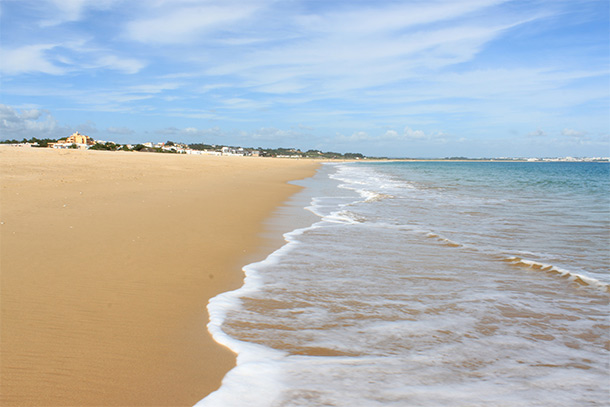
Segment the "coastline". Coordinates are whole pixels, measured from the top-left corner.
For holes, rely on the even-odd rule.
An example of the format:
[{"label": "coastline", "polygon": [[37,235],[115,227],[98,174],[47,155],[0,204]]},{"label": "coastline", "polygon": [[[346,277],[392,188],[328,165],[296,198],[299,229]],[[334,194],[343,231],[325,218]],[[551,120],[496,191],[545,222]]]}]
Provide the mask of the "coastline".
[{"label": "coastline", "polygon": [[235,365],[235,355],[215,342],[206,329],[208,299],[241,286],[244,277],[241,268],[249,260],[266,255],[271,243],[261,236],[266,218],[300,188],[286,182],[311,176],[320,163],[306,160],[170,155],[135,153],[2,148],[0,152],[2,194],[0,218],[1,258],[1,399],[2,405],[193,405],[218,387],[225,373]]}]

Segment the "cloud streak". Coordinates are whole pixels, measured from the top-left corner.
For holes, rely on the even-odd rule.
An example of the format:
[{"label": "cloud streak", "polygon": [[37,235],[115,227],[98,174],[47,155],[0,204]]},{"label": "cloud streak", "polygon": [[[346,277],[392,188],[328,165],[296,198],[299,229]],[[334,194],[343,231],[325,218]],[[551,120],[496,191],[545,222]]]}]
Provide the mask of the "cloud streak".
[{"label": "cloud streak", "polygon": [[68,70],[49,61],[49,57],[46,53],[57,47],[57,44],[33,44],[11,49],[2,48],[0,51],[3,60],[0,64],[0,69],[3,74],[8,75],[15,75],[25,73],[38,72],[53,75],[60,75],[66,73]]},{"label": "cloud streak", "polygon": [[229,25],[236,24],[240,21],[246,19],[259,9],[258,3],[250,2],[239,2],[230,1],[219,3],[205,3],[198,5],[184,3],[182,7],[176,7],[172,4],[154,10],[156,15],[142,18],[129,22],[126,27],[125,35],[128,39],[144,43],[170,44],[190,42],[198,42],[202,35],[221,29]]}]

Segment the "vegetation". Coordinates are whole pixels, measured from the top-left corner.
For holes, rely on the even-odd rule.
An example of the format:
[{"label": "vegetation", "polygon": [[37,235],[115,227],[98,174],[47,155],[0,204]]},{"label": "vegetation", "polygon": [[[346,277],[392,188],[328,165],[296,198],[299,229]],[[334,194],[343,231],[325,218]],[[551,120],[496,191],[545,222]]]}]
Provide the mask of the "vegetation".
[{"label": "vegetation", "polygon": [[46,139],[39,139],[34,137],[30,139],[25,138],[21,141],[15,140],[16,139],[6,140],[0,141],[0,144],[11,144],[28,143],[41,147],[48,147],[49,142],[50,143],[56,143],[57,141],[58,140],[45,138]]},{"label": "vegetation", "polygon": [[95,142],[97,143],[92,146],[88,148],[92,150],[115,151],[119,149],[119,147],[115,143],[111,142],[101,143],[103,142]]},{"label": "vegetation", "polygon": [[166,153],[175,154],[178,152],[175,150],[169,150],[156,147],[152,149],[154,152],[161,153]]},{"label": "vegetation", "polygon": [[300,150],[293,148],[279,148],[275,149],[261,149],[258,153],[262,156],[268,157],[287,156],[293,156],[297,155],[302,156],[302,152]]},{"label": "vegetation", "polygon": [[[247,155],[251,155],[256,151],[261,157],[276,157],[281,156],[311,158],[336,159],[364,159],[365,155],[358,153],[345,153],[345,154],[334,152],[323,152],[319,150],[309,150],[304,152],[296,148],[265,148],[259,147],[257,148],[243,148],[244,153]],[[215,145],[199,143],[188,144],[188,148],[195,150],[221,151],[224,146],[237,151],[241,147],[219,145]],[[167,146],[169,142],[165,144]]]},{"label": "vegetation", "polygon": [[[119,150],[126,151],[167,153],[177,153],[176,149],[187,148],[194,150],[220,151],[225,147],[242,152],[246,155],[252,155],[257,151],[259,156],[268,157],[288,157],[311,158],[334,159],[363,159],[366,157],[359,153],[351,153],[325,152],[318,150],[308,150],[304,152],[296,148],[243,148],[232,146],[228,146],[199,143],[195,143],[189,144],[179,143],[168,140],[163,147],[175,147],[171,149],[156,147],[148,147],[142,144],[137,144],[133,147],[126,145],[122,145],[111,142],[97,142],[88,148],[93,150],[108,151],[115,151]],[[28,143],[38,147],[47,147],[51,143],[56,143],[58,140],[50,139],[39,139],[34,137],[20,141],[14,139],[6,140],[0,140],[0,144],[11,144]],[[71,145],[67,148],[77,148],[77,145]],[[58,139],[65,141],[66,137]]]},{"label": "vegetation", "polygon": [[220,147],[216,148],[218,146],[199,143],[193,143],[195,144],[190,144],[187,146],[193,150],[197,150],[199,151],[208,150],[219,151]]}]

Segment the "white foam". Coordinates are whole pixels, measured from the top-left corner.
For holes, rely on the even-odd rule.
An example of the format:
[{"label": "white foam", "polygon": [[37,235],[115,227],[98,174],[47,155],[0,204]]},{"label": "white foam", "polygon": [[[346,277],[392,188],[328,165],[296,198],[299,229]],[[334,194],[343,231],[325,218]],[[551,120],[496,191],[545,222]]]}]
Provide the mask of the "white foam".
[{"label": "white foam", "polygon": [[295,246],[299,244],[296,238],[305,231],[317,228],[317,223],[308,227],[294,230],[284,235],[286,244],[271,254],[262,261],[250,264],[243,268],[245,276],[243,285],[239,289],[219,294],[210,300],[207,307],[209,317],[208,330],[216,342],[227,347],[237,354],[236,366],[224,377],[220,388],[197,403],[197,407],[221,406],[225,407],[238,406],[269,406],[281,391],[282,387],[281,375],[279,365],[285,356],[284,352],[271,349],[264,346],[235,339],[225,333],[222,327],[229,311],[238,310],[241,306],[241,298],[259,290],[264,283],[261,274],[257,271],[262,267],[268,267],[278,262],[279,258],[286,255]]},{"label": "white foam", "polygon": [[610,292],[610,284],[603,282],[591,277],[586,276],[582,274],[569,271],[552,265],[516,257],[511,257],[506,260],[514,265],[525,266],[529,268],[547,272],[552,272],[566,278],[570,281],[576,282],[580,280],[590,286],[606,292]]},{"label": "white foam", "polygon": [[284,389],[282,382],[280,365],[285,356],[282,352],[272,350],[263,346],[241,342],[231,349],[238,349],[237,366],[227,373],[220,388],[197,403],[196,407],[241,407],[245,406],[260,407],[271,406]]}]

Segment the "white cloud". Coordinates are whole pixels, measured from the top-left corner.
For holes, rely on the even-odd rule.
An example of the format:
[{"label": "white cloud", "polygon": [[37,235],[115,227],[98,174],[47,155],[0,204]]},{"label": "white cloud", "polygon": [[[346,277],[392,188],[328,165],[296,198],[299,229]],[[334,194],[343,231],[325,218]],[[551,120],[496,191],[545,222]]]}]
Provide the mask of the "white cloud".
[{"label": "white cloud", "polygon": [[199,129],[195,127],[187,127],[181,129],[173,126],[157,130],[155,133],[166,136],[171,136],[179,139],[176,141],[194,141],[192,140],[203,141],[200,139],[204,139],[212,137],[222,137],[226,135],[224,131],[217,127],[210,128],[206,129]]},{"label": "white cloud", "polygon": [[372,139],[371,138],[367,132],[363,131],[356,131],[358,132],[354,132],[351,136],[342,138],[344,141],[357,142],[365,141],[369,141]]},{"label": "white cloud", "polygon": [[240,98],[230,98],[222,100],[221,101],[224,109],[243,109],[247,110],[256,109],[263,109],[269,106],[272,103],[261,100],[259,100]]},{"label": "white cloud", "polygon": [[3,74],[12,75],[26,73],[37,72],[54,75],[59,75],[68,72],[66,68],[58,66],[49,62],[47,52],[57,47],[57,44],[37,44],[35,45],[28,45],[12,49],[8,49],[4,48],[0,50],[2,57],[2,61],[0,64],[0,69]]},{"label": "white cloud", "polygon": [[121,71],[127,74],[134,74],[139,72],[142,68],[146,66],[145,62],[132,58],[121,58],[117,56],[113,55],[106,55],[98,58],[97,61],[96,68],[102,68],[116,70]]},{"label": "white cloud", "polygon": [[[19,119],[26,120],[36,120],[40,118],[44,113],[44,112],[38,109],[31,109],[27,110],[21,110],[20,114],[18,117],[16,113],[14,110],[12,114],[3,114],[2,116],[6,117],[9,120],[19,117],[21,118]],[[5,110],[8,106],[2,105]]]},{"label": "white cloud", "polygon": [[[209,67],[206,73],[210,75],[228,76],[240,79],[258,91],[274,94],[301,93],[313,100],[331,97],[345,97],[346,93],[399,83],[409,79],[420,80],[437,73],[443,68],[471,60],[491,41],[506,33],[508,29],[535,19],[537,15],[524,18],[508,17],[503,21],[452,21],[441,25],[435,24],[445,19],[485,8],[499,1],[468,2],[467,7],[458,7],[451,3],[435,3],[430,7],[402,5],[398,13],[395,6],[382,6],[341,15],[321,14],[311,17],[315,22],[303,23],[302,36],[285,41],[278,41],[263,49],[255,49],[242,55],[238,61],[234,58],[226,59]],[[409,15],[425,14],[424,20],[410,19]],[[434,14],[435,7],[446,7],[446,13]],[[378,17],[371,18],[371,13]],[[382,23],[388,21],[387,27]]]},{"label": "white cloud", "polygon": [[46,3],[52,6],[49,8],[45,9],[46,18],[42,23],[43,26],[51,26],[73,21],[77,21],[83,18],[84,13],[89,9],[94,9],[99,10],[108,9],[116,3],[123,0],[47,0]]},{"label": "white cloud", "polygon": [[414,130],[408,127],[405,127],[404,131],[403,136],[406,139],[412,139],[419,140],[431,138],[431,135],[426,135],[425,131],[419,130]]},{"label": "white cloud", "polygon": [[387,130],[383,137],[383,138],[388,139],[398,139],[399,137],[399,135],[397,131],[393,130]]},{"label": "white cloud", "polygon": [[425,2],[401,2],[384,7],[378,5],[340,12],[331,12],[325,15],[305,15],[297,19],[301,26],[310,30],[324,32],[344,32],[359,35],[369,35],[383,32],[405,30],[403,29],[454,19],[494,5],[504,3],[508,0],[463,0],[458,2],[454,1],[447,2],[430,0]]},{"label": "white cloud", "polygon": [[442,142],[446,141],[446,135],[441,132],[426,132],[422,130],[415,130],[408,126],[406,126],[401,134],[397,131],[393,130],[389,130],[384,134],[382,138],[386,140],[395,141],[433,141]]},{"label": "white cloud", "polygon": [[581,138],[586,135],[586,132],[579,131],[572,129],[566,128],[562,130],[562,135],[568,137],[577,138]]},{"label": "white cloud", "polygon": [[536,130],[531,132],[527,134],[527,137],[532,137],[536,138],[541,137],[547,137],[548,135],[546,132],[540,129],[538,129]]},{"label": "white cloud", "polygon": [[248,137],[258,141],[286,142],[290,142],[299,138],[298,136],[304,134],[293,130],[284,130],[272,127],[264,127],[259,129],[252,132]]},{"label": "white cloud", "polygon": [[57,24],[61,22],[68,21],[74,21],[80,19],[83,11],[87,5],[88,1],[86,0],[49,0],[49,4],[50,3],[58,10],[57,14],[58,20],[48,20],[46,24]]},{"label": "white cloud", "polygon": [[132,40],[147,43],[159,43],[164,44],[192,42],[197,40],[203,32],[213,29],[221,29],[230,24],[235,23],[250,16],[260,7],[256,4],[249,2],[238,3],[232,2],[214,4],[192,5],[157,9],[158,15],[134,20],[127,25],[126,32],[127,37]]},{"label": "white cloud", "polygon": [[212,84],[207,84],[202,86],[197,89],[197,91],[203,93],[207,93],[212,91],[226,88],[230,88],[235,86],[235,84],[227,83],[214,83]]},{"label": "white cloud", "polygon": [[202,129],[195,127],[180,128],[172,126],[155,131],[155,133],[171,138],[175,141],[235,144],[245,146],[250,146],[254,143],[263,143],[267,142],[271,145],[277,147],[282,145],[293,144],[306,137],[311,137],[311,133],[306,133],[293,129],[285,130],[274,127],[263,127],[251,130],[240,130],[226,131],[218,127]]},{"label": "white cloud", "polygon": [[205,120],[213,119],[218,120],[216,119],[226,118],[219,115],[213,111],[204,109],[196,109],[184,107],[182,108],[170,108],[165,110],[165,114],[169,116],[176,117],[180,117],[194,119],[207,119]]},{"label": "white cloud", "polygon": [[29,139],[33,137],[41,139],[48,138],[55,139],[67,136],[77,130],[85,134],[89,134],[98,133],[95,123],[89,120],[83,123],[73,127],[59,124],[49,111],[37,109],[18,109],[4,104],[0,104],[0,133],[3,139],[16,139],[20,140],[24,138]]},{"label": "white cloud", "polygon": [[[438,2],[424,3],[386,3],[342,13],[325,11],[305,16],[289,16],[286,21],[298,21],[298,29],[289,31],[293,36],[261,49],[253,48],[232,58],[221,58],[206,70],[206,74],[224,77],[233,81],[238,89],[244,89],[244,84],[252,90],[269,94],[271,101],[277,101],[277,95],[300,95],[297,104],[320,102],[333,98],[367,103],[387,115],[420,117],[412,122],[426,122],[421,115],[446,115],[465,113],[487,123],[527,120],[533,112],[540,112],[540,107],[561,108],[607,96],[607,90],[599,87],[587,89],[569,86],[574,80],[608,74],[599,70],[579,71],[559,69],[550,63],[547,67],[516,63],[518,67],[498,68],[494,66],[451,73],[452,65],[472,61],[493,41],[508,34],[511,29],[551,15],[552,8],[532,7],[530,13],[497,12],[493,7],[506,2],[498,1]],[[550,109],[546,116],[559,113]],[[447,100],[452,98],[469,99],[462,101]]]},{"label": "white cloud", "polygon": [[587,143],[591,141],[591,139],[588,135],[587,132],[581,131],[576,130],[568,128],[564,128],[561,133],[562,136],[578,144],[582,144]]},{"label": "white cloud", "polygon": [[87,122],[76,126],[76,129],[80,132],[84,134],[98,133],[98,130],[94,122],[93,122],[89,120]]},{"label": "white cloud", "polygon": [[4,139],[17,139],[30,138],[34,137],[39,138],[55,138],[69,135],[69,129],[59,125],[56,119],[51,116],[49,112],[36,109],[27,109],[18,110],[8,105],[0,104],[0,133]]},{"label": "white cloud", "polygon": [[338,140],[342,142],[351,142],[355,143],[362,142],[393,142],[416,141],[445,141],[445,135],[439,132],[435,133],[427,133],[422,130],[415,130],[407,126],[402,132],[391,129],[385,131],[385,133],[376,135],[372,135],[365,131],[356,131],[351,136],[347,136],[340,134],[338,136]]},{"label": "white cloud", "polygon": [[28,73],[41,73],[53,75],[61,75],[71,72],[95,69],[107,69],[119,71],[128,74],[138,73],[147,64],[142,61],[134,58],[127,58],[114,55],[98,55],[98,51],[94,49],[87,49],[82,43],[67,43],[57,44],[33,44],[11,49],[1,48],[0,53],[3,59],[0,63],[0,72],[6,75],[16,75]]},{"label": "white cloud", "polygon": [[125,127],[108,127],[106,130],[108,133],[120,135],[130,135],[135,133],[136,132],[132,129]]},{"label": "white cloud", "polygon": [[180,129],[177,128],[172,126],[173,127],[169,127],[161,129],[155,131],[155,133],[163,135],[173,135],[178,134],[180,133]]},{"label": "white cloud", "polygon": [[152,94],[156,94],[161,93],[167,90],[174,90],[182,86],[182,83],[174,82],[162,82],[160,83],[150,83],[138,85],[133,85],[128,87],[127,91],[134,93]]}]

